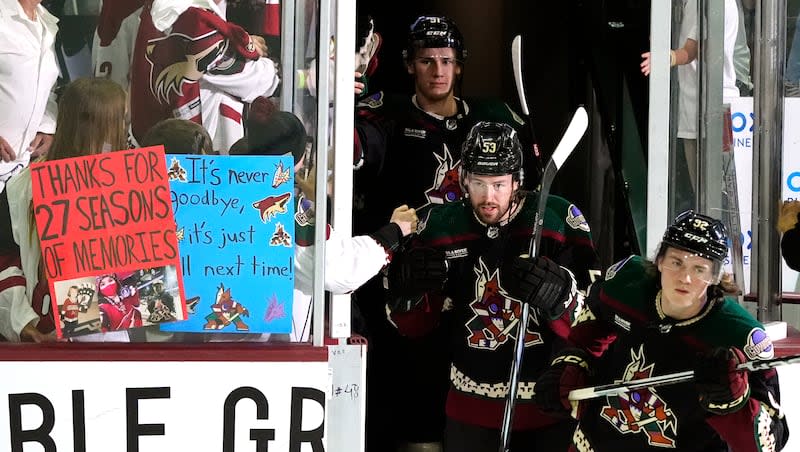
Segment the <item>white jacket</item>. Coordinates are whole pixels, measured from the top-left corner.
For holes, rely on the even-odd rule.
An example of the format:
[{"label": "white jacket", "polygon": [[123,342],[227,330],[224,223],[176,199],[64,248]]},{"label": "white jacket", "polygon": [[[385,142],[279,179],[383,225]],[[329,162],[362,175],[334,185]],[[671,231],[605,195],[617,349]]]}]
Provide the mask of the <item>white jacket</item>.
[{"label": "white jacket", "polygon": [[58,20],[40,5],[36,8],[37,22],[30,21],[17,0],[0,0],[0,113],[0,134],[10,145],[18,156],[13,162],[0,162],[0,191],[11,176],[27,166],[30,160],[29,145],[38,132],[54,134],[57,109],[53,88],[60,74],[54,46]]}]

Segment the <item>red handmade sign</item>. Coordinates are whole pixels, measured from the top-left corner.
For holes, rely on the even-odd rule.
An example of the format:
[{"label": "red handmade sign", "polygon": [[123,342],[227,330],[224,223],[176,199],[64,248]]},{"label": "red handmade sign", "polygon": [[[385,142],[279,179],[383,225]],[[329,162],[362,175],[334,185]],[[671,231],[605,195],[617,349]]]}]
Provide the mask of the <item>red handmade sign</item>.
[{"label": "red handmade sign", "polygon": [[100,331],[119,330],[186,318],[180,262],[163,147],[160,146],[31,164],[34,215],[42,249],[42,270],[49,283],[53,312],[60,316],[55,319],[59,337],[80,335]]}]

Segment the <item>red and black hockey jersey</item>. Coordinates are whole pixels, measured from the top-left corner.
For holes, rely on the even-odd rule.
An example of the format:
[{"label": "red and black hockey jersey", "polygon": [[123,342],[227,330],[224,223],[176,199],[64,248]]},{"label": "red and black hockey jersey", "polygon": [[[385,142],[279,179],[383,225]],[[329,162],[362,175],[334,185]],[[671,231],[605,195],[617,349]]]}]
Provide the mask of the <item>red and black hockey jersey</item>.
[{"label": "red and black hockey jersey", "polygon": [[379,92],[360,101],[357,106],[355,151],[354,162],[359,169],[353,177],[356,196],[354,203],[354,227],[357,233],[370,233],[386,222],[395,207],[404,204],[416,208],[460,201],[463,192],[458,182],[461,154],[461,146],[472,126],[480,121],[494,121],[508,123],[524,135],[523,120],[504,103],[498,101],[457,99],[457,114],[448,118],[427,113],[417,106],[413,97],[392,95]]},{"label": "red and black hockey jersey", "polygon": [[[660,297],[659,274],[652,264],[638,256],[632,256],[609,268],[603,282],[592,286],[585,308],[573,326],[568,340],[600,357],[593,367],[597,374],[596,384],[623,382],[689,370],[699,353],[718,347],[738,347],[752,360],[767,359],[773,357],[773,346],[762,325],[732,299],[718,298],[708,303],[698,316],[680,322],[661,316],[656,306]],[[689,452],[728,451],[726,443],[736,452],[777,451],[788,439],[788,427],[778,405],[780,398],[777,373],[772,369],[749,374],[751,397],[748,404],[736,412],[720,416],[706,412],[698,403],[698,395],[692,382],[643,389],[620,396],[608,396],[582,402],[579,429],[574,438],[576,451],[636,451],[669,450]]]},{"label": "red and black hockey jersey", "polygon": [[[452,326],[450,334],[453,357],[450,376],[451,387],[447,402],[447,417],[469,424],[500,429],[518,323],[521,312],[521,303],[507,294],[503,287],[503,276],[500,271],[503,261],[527,252],[531,236],[537,204],[536,195],[528,193],[523,195],[520,207],[507,224],[499,227],[485,225],[477,219],[469,202],[465,201],[433,207],[415,245],[433,247],[443,250],[449,262],[448,281],[443,294],[432,294],[409,312],[392,312],[392,319],[403,334],[419,335],[439,325],[440,316],[449,316],[447,323]],[[514,429],[532,429],[560,421],[542,413],[532,401],[534,381],[548,365],[554,348],[568,333],[570,324],[580,307],[583,296],[575,289],[585,289],[594,275],[599,275],[598,262],[588,225],[578,208],[562,198],[550,195],[544,217],[540,253],[573,272],[578,285],[571,290],[570,307],[561,318],[551,320],[533,308],[525,337],[526,349],[520,377],[519,402],[516,409]]]}]

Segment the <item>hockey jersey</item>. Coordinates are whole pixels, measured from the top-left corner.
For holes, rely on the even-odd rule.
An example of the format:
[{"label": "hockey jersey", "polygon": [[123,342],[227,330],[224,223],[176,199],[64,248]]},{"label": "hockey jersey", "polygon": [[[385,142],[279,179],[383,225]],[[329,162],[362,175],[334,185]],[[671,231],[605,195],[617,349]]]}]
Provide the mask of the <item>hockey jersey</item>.
[{"label": "hockey jersey", "polygon": [[242,116],[244,105],[259,96],[269,97],[276,90],[279,80],[275,64],[267,58],[260,58],[250,35],[240,27],[225,21],[210,0],[184,0],[177,2],[155,0],[144,5],[133,55],[131,79],[131,110],[132,132],[138,142],[157,121],[173,117],[190,120],[202,124],[210,134],[215,149],[226,153],[232,144],[244,135]]},{"label": "hockey jersey", "polygon": [[[738,347],[750,360],[767,359],[773,357],[773,346],[762,325],[732,299],[718,298],[710,301],[697,317],[682,321],[670,320],[659,313],[660,292],[658,271],[653,264],[637,256],[632,256],[608,268],[604,282],[593,285],[587,300],[587,305],[573,326],[568,340],[600,357],[593,367],[597,374],[595,383],[602,384],[628,381],[690,370],[697,354],[718,347]],[[583,401],[579,426],[573,439],[578,452],[672,450],[689,452],[728,451],[728,443],[734,452],[777,451],[787,441],[788,427],[778,405],[780,398],[777,373],[772,369],[750,373],[751,398],[746,406],[733,413],[720,416],[706,412],[698,402],[698,395],[692,382],[642,389],[619,396],[610,396]]]},{"label": "hockey jersey", "polygon": [[[390,317],[403,334],[420,335],[439,324],[441,316],[452,316],[450,337],[453,356],[450,374],[451,389],[448,396],[446,409],[448,417],[467,424],[500,429],[516,335],[522,304],[503,290],[502,262],[528,251],[537,205],[537,197],[532,193],[522,194],[521,204],[508,223],[502,226],[487,226],[477,219],[469,202],[463,201],[433,208],[414,245],[434,247],[443,250],[449,262],[448,279],[443,294],[429,294],[424,301],[410,310],[394,309]],[[577,289],[586,289],[593,275],[599,275],[598,262],[588,225],[578,209],[563,198],[550,195],[544,216],[540,253],[571,271],[577,282],[565,303],[569,306],[561,318],[551,320],[533,308],[524,340],[526,348],[520,377],[519,392],[514,425],[514,429],[531,429],[555,423],[559,420],[542,413],[532,401],[533,389],[536,379],[549,363],[553,349],[568,333],[570,324],[582,305],[582,296]]]},{"label": "hockey jersey", "polygon": [[395,207],[405,204],[418,210],[445,203],[459,201],[463,194],[458,180],[462,144],[472,126],[480,121],[494,121],[507,123],[519,130],[523,130],[524,121],[504,103],[498,101],[457,99],[457,113],[451,117],[442,117],[425,112],[416,104],[415,97],[391,95],[379,92],[360,101],[357,106],[355,151],[354,162],[359,169],[354,175],[354,227],[357,233],[368,233],[380,227],[390,216]]},{"label": "hockey jersey", "polygon": [[109,78],[127,90],[130,83],[130,67],[142,9],[147,0],[118,0],[113,2],[105,1],[102,6],[93,45],[93,71],[95,76]]}]

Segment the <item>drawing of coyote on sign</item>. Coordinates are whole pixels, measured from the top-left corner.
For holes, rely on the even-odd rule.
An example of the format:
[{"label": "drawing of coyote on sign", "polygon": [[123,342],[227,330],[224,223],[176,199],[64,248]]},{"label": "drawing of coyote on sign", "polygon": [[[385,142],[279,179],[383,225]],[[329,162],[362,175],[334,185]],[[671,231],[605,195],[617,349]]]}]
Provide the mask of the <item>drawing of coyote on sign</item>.
[{"label": "drawing of coyote on sign", "polygon": [[217,290],[215,302],[211,307],[212,313],[206,316],[207,322],[202,329],[209,330],[220,330],[225,328],[232,323],[235,325],[237,331],[248,331],[249,327],[243,322],[242,317],[249,317],[249,310],[240,303],[233,299],[230,292],[230,288],[226,289],[222,283]]}]

